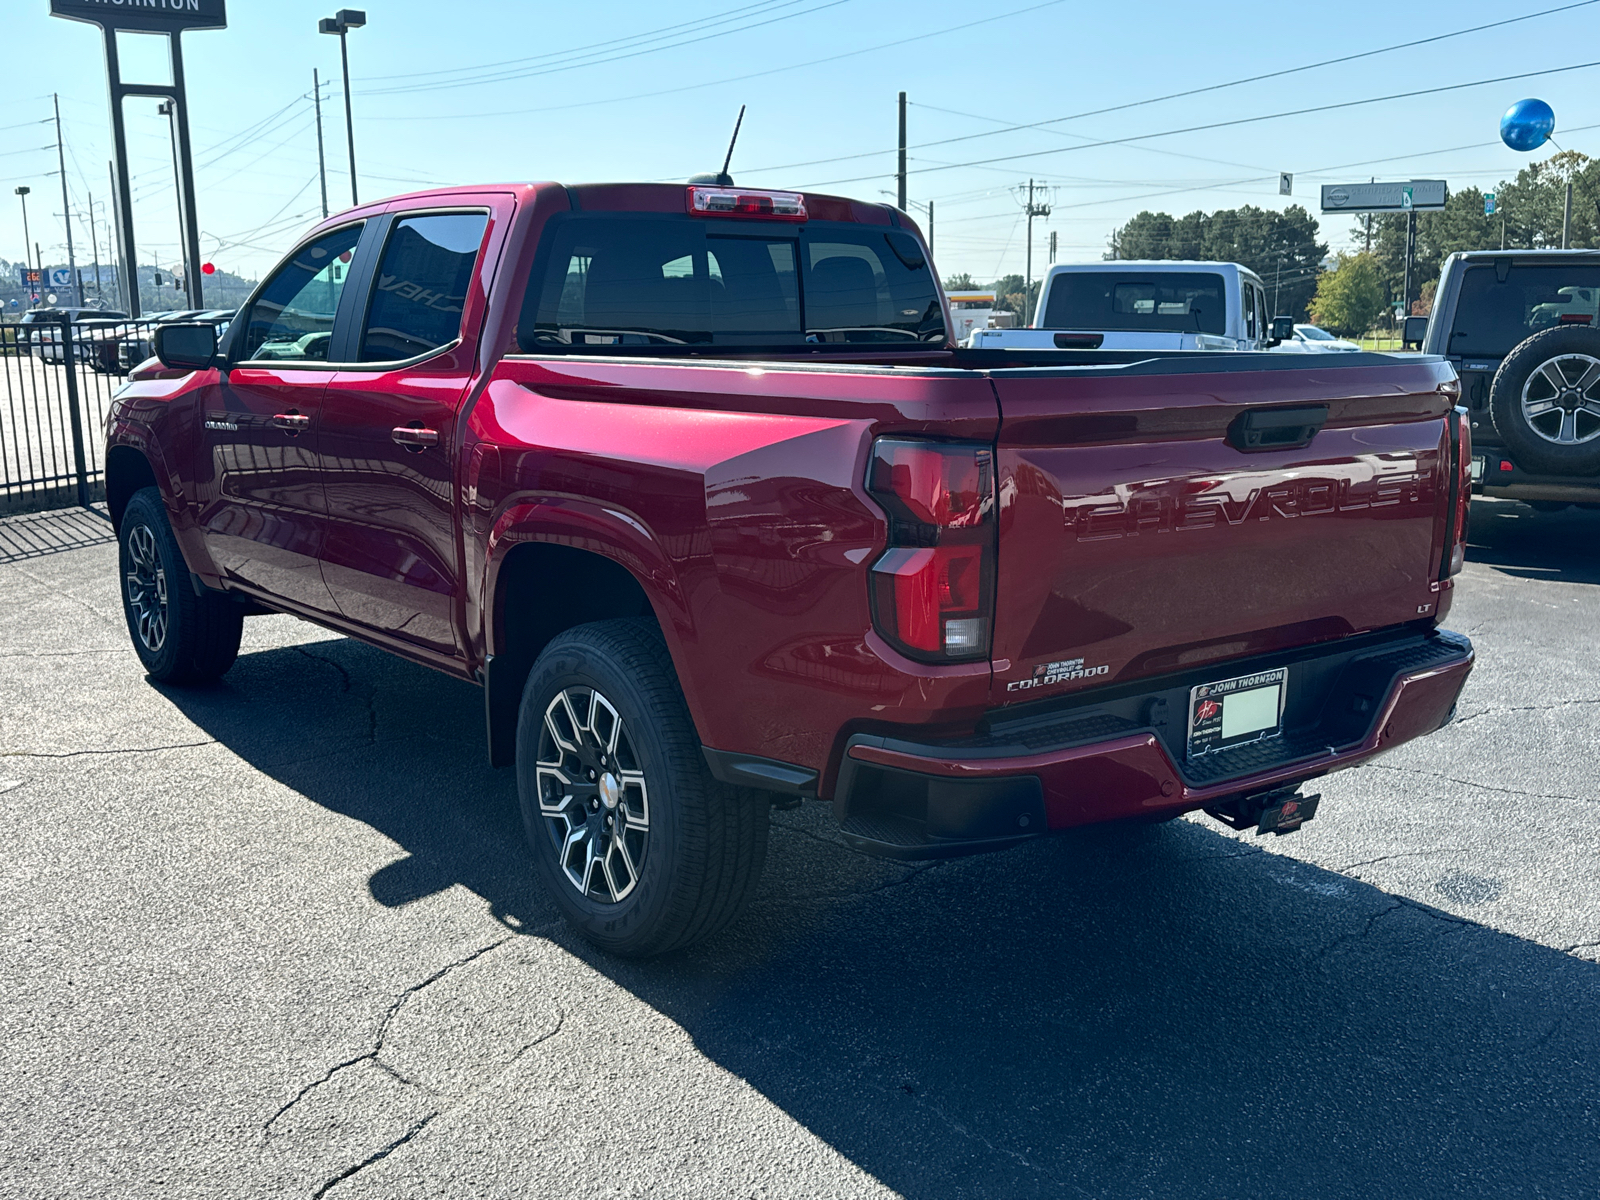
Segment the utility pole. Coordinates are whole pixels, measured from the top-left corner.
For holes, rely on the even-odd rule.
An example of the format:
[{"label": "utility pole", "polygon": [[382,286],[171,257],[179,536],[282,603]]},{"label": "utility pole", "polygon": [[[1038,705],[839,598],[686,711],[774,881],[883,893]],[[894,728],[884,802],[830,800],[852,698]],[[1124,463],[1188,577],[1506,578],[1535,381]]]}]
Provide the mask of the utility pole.
[{"label": "utility pole", "polygon": [[902,90],[898,95],[898,160],[897,183],[897,206],[902,212],[907,210],[907,94]]},{"label": "utility pole", "polygon": [[97,296],[97,300],[103,305],[104,301],[104,293],[100,273],[100,266],[98,258],[98,241],[94,213],[94,204],[92,193],[88,193],[89,220]]},{"label": "utility pole", "polygon": [[1506,220],[1504,216],[1502,217],[1501,242],[1500,248],[1503,252],[1506,248]]},{"label": "utility pole", "polygon": [[1034,203],[1035,182],[1031,178],[1028,183],[1028,198],[1026,207],[1027,225],[1026,269],[1024,303],[1032,303],[1032,228],[1034,218],[1048,216],[1051,210],[1049,205]]},{"label": "utility pole", "polygon": [[933,252],[934,244],[934,203],[931,199],[928,203],[928,233],[927,237],[930,256]]},{"label": "utility pole", "polygon": [[1057,235],[1057,231],[1052,230],[1050,234],[1049,251],[1049,264],[1054,265],[1057,260],[1057,250],[1058,246]]},{"label": "utility pole", "polygon": [[318,70],[314,68],[314,100],[321,196],[321,209],[324,220],[329,216],[327,189],[327,180],[324,149],[324,139],[320,105],[320,80]]},{"label": "utility pole", "polygon": [[60,173],[63,202],[63,218],[66,229],[66,241],[69,271],[77,294],[77,307],[83,307],[82,285],[77,273],[72,236],[70,206],[64,162],[64,148],[59,111],[59,96],[53,93],[56,131],[57,131],[58,166]]},{"label": "utility pole", "polygon": [[1562,250],[1568,249],[1570,229],[1573,186],[1569,175],[1565,189],[1565,196],[1563,220],[1562,241]]},{"label": "utility pole", "polygon": [[[182,199],[177,142],[175,114],[175,103],[169,100],[158,104],[158,114],[167,116],[169,120],[169,132],[171,145],[175,187],[179,193],[178,214],[180,222],[180,247],[185,243],[186,227]],[[188,272],[188,265],[186,261],[186,275]]]},{"label": "utility pole", "polygon": [[1402,306],[1402,317],[1410,314],[1410,302],[1415,251],[1415,209],[1407,210],[1407,222],[1404,263]]},{"label": "utility pole", "polygon": [[1281,312],[1279,304],[1279,297],[1281,285],[1281,276],[1283,261],[1281,255],[1278,260],[1275,275],[1275,279],[1273,299],[1273,316]]}]

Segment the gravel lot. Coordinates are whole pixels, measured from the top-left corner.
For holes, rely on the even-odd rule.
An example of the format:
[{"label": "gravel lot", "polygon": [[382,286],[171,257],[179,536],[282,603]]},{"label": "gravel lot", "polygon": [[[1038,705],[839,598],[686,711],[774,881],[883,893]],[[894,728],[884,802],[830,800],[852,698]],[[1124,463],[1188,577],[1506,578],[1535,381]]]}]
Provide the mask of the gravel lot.
[{"label": "gravel lot", "polygon": [[289,617],[248,621],[244,654],[221,687],[181,692],[147,684],[127,643],[106,528],[70,515],[0,524],[0,1196],[25,1197],[1098,1197],[1592,1196],[1600,1173],[1600,889],[1594,849],[1600,842],[1600,679],[1585,631],[1600,627],[1600,512],[1542,515],[1507,501],[1474,505],[1474,547],[1449,624],[1475,638],[1481,660],[1451,729],[1325,784],[1321,818],[1283,840],[1236,835],[1206,818],[1061,836],[1000,855],[930,866],[884,864],[846,850],[820,804],[780,815],[758,904],[730,933],[694,952],[641,966],[602,959],[569,936],[530,878],[511,776],[484,766],[479,692]]}]

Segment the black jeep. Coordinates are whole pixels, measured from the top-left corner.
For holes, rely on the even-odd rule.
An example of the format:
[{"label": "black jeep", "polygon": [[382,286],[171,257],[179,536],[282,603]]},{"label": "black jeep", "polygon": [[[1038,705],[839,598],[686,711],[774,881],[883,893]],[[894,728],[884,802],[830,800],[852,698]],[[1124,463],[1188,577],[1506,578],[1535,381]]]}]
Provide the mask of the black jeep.
[{"label": "black jeep", "polygon": [[1471,410],[1474,479],[1484,495],[1521,499],[1544,511],[1575,504],[1600,509],[1600,251],[1568,251],[1484,251],[1452,254],[1444,264],[1431,317],[1407,318],[1406,341],[1419,341],[1424,352],[1448,356],[1461,376],[1462,402]]}]

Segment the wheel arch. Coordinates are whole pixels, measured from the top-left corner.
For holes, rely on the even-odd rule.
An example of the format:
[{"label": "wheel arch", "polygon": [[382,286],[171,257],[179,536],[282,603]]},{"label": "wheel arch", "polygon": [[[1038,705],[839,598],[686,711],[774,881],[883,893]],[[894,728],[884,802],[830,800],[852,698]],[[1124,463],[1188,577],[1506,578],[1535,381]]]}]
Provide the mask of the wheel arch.
[{"label": "wheel arch", "polygon": [[146,455],[136,448],[125,445],[113,445],[107,452],[105,475],[107,505],[114,530],[120,534],[122,517],[132,496],[144,487],[161,487],[153,466]]},{"label": "wheel arch", "polygon": [[516,720],[522,689],[538,655],[555,636],[576,626],[618,617],[644,617],[656,623],[671,655],[677,626],[688,619],[670,562],[655,542],[632,528],[607,511],[587,504],[594,512],[570,512],[567,505],[538,505],[512,519],[503,518],[492,537],[484,587],[485,711],[490,763],[497,767],[514,764]]}]

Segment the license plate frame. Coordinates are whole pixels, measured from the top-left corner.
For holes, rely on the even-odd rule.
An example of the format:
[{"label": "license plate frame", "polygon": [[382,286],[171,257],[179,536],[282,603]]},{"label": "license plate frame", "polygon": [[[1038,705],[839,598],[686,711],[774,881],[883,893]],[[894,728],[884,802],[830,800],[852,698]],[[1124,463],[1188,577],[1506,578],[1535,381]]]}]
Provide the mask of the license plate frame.
[{"label": "license plate frame", "polygon": [[[1186,757],[1191,759],[1281,735],[1283,712],[1286,704],[1289,684],[1287,666],[1197,685],[1190,689],[1187,719]],[[1233,713],[1229,713],[1227,705],[1230,698],[1240,700]],[[1275,689],[1275,696],[1265,695],[1269,689]],[[1230,722],[1235,727],[1228,733]]]},{"label": "license plate frame", "polygon": [[1487,468],[1486,456],[1475,455],[1470,459],[1469,472],[1470,480],[1475,483],[1482,481]]}]

